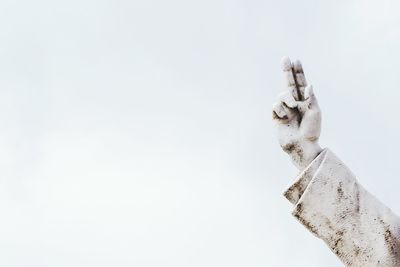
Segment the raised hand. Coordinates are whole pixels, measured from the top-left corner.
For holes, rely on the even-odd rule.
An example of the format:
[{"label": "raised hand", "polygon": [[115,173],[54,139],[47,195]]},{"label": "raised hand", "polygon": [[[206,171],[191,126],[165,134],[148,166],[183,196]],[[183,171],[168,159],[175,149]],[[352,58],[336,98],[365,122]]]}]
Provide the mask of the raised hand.
[{"label": "raised hand", "polygon": [[300,61],[291,62],[289,58],[284,58],[282,64],[287,83],[287,90],[279,95],[279,99],[277,103],[273,105],[272,117],[277,129],[279,142],[283,150],[289,154],[294,164],[301,170],[308,166],[311,162],[322,150],[318,143],[321,127],[321,112],[319,107],[311,85],[307,86],[302,66]]}]

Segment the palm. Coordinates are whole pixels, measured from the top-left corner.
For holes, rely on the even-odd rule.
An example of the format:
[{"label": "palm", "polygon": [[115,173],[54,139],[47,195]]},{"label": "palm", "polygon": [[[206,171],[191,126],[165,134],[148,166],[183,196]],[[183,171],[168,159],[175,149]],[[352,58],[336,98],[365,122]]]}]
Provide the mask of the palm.
[{"label": "palm", "polygon": [[283,69],[286,77],[288,89],[280,95],[279,103],[276,104],[273,109],[273,117],[276,122],[278,132],[279,142],[282,148],[293,157],[298,158],[294,161],[302,161],[301,157],[307,151],[303,151],[312,143],[317,141],[320,135],[321,113],[316,99],[313,93],[312,87],[307,85],[302,66],[298,60],[294,64],[288,59],[284,59]]}]

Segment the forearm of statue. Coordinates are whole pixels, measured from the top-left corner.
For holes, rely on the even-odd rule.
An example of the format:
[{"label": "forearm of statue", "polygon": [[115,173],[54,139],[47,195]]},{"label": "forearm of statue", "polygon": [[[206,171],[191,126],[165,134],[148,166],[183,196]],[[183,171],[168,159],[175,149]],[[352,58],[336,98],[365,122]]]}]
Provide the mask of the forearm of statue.
[{"label": "forearm of statue", "polygon": [[400,220],[398,216],[361,186],[352,172],[328,149],[322,150],[318,143],[321,127],[321,112],[311,86],[307,86],[302,67],[299,61],[292,63],[288,58],[283,61],[283,70],[286,76],[288,84],[288,89],[280,95],[278,103],[273,106],[273,119],[276,125],[280,145],[289,156],[300,171],[299,176],[284,194],[287,199],[294,205],[293,216],[316,236],[324,241],[346,266],[378,266],[393,267],[400,266]]},{"label": "forearm of statue", "polygon": [[278,102],[273,107],[272,115],[277,131],[280,146],[290,157],[295,166],[301,171],[310,164],[322,150],[318,142],[321,129],[321,112],[316,98],[314,94],[312,86],[308,85],[306,81],[301,63],[297,61],[293,63],[286,57],[283,61],[283,69],[287,83],[287,89],[279,95]]},{"label": "forearm of statue", "polygon": [[400,219],[396,214],[361,186],[355,176],[337,156],[328,149],[324,149],[317,157],[299,176],[289,189],[285,191],[284,195],[294,206],[292,213],[295,218],[317,237],[323,240],[346,266],[375,266],[396,267],[400,266]]}]

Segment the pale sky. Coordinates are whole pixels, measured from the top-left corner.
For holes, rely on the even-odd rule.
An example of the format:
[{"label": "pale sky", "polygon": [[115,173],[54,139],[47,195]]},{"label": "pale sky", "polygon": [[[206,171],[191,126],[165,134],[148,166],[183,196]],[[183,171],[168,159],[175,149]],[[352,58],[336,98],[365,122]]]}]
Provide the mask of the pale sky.
[{"label": "pale sky", "polygon": [[122,1],[118,0],[5,1],[0,4],[0,266],[15,267],[104,267],[189,267],[342,266],[322,241],[318,240],[290,215],[291,206],[282,194],[298,173],[277,143],[271,121],[271,106],[285,86],[279,62],[284,55],[302,59],[308,81],[313,84],[323,112],[321,146],[327,146],[351,168],[362,184],[398,214],[400,210],[398,162],[400,127],[398,122],[400,91],[400,30],[399,1],[322,1],[212,0],[194,1],[172,0]]}]

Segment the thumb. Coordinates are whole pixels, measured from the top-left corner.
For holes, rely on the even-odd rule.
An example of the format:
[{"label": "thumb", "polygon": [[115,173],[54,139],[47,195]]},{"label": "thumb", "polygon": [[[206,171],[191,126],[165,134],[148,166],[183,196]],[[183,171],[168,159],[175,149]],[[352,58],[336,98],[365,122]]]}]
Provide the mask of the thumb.
[{"label": "thumb", "polygon": [[313,90],[313,86],[311,85],[310,85],[305,88],[304,96],[305,100],[307,103],[307,108],[310,109],[318,108],[318,102],[315,95]]}]

